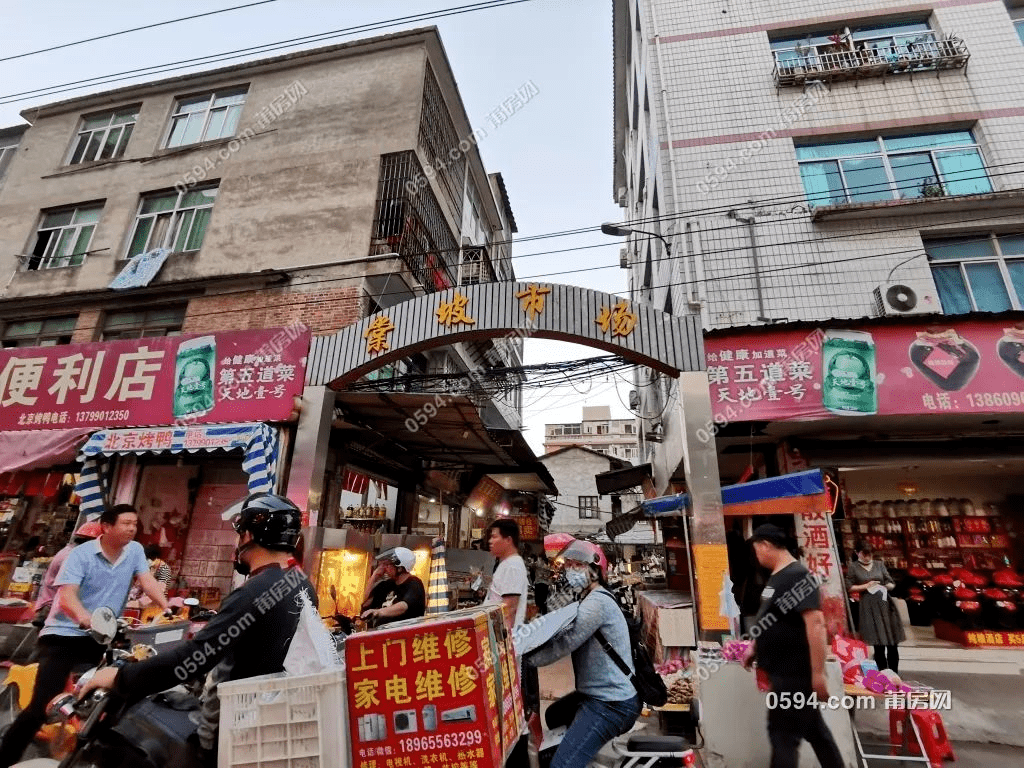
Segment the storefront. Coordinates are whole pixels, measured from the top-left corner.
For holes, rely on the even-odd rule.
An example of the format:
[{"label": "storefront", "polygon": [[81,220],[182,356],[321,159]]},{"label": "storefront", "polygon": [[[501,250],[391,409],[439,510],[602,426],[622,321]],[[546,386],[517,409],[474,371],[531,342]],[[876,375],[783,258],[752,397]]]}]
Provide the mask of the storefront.
[{"label": "storefront", "polygon": [[[0,435],[4,467],[35,439],[36,466],[53,466],[42,485],[62,511],[63,541],[55,538],[51,545],[61,547],[79,520],[97,515],[107,504],[134,503],[140,512],[139,541],[159,546],[175,577],[175,587],[192,590],[212,604],[230,587],[231,555],[235,539],[222,512],[253,490],[276,490],[286,467],[290,429],[300,407],[309,334],[302,326],[295,327],[4,350],[0,354],[0,416],[9,431]],[[30,486],[22,482],[18,499],[31,509]],[[50,525],[56,525],[55,509],[50,511]],[[54,435],[48,442],[37,435]],[[59,482],[50,479],[59,471]]]},{"label": "storefront", "polygon": [[[1024,641],[1018,616],[1024,504],[1019,481],[1022,472],[1020,432],[1024,425],[1024,327],[1020,313],[998,317],[942,318],[942,326],[913,317],[880,319],[837,328],[790,325],[757,332],[711,334],[705,342],[715,419],[706,431],[717,436],[723,475],[757,465],[769,474],[828,467],[839,485],[836,535],[844,565],[858,542],[870,544],[895,577],[914,624],[933,626],[937,635],[966,644],[1005,646]],[[993,642],[977,642],[997,632]]]}]

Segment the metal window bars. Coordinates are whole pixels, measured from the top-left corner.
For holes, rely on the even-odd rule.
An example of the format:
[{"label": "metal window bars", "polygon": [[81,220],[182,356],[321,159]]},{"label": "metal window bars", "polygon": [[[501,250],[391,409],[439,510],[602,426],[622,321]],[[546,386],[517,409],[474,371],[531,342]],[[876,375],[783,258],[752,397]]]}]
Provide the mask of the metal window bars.
[{"label": "metal window bars", "polygon": [[965,42],[957,36],[938,37],[933,31],[914,36],[898,36],[825,45],[804,45],[773,51],[774,62],[773,75],[777,87],[800,86],[812,81],[830,82],[871,77],[884,77],[889,74],[965,69],[970,56]]},{"label": "metal window bars", "polygon": [[466,172],[466,154],[460,147],[460,139],[438,83],[428,63],[426,70],[418,140],[420,149],[431,166],[432,175],[436,175],[442,190],[456,215],[456,219],[461,218],[463,207],[463,189]]},{"label": "metal window bars", "polygon": [[398,253],[414,278],[427,293],[446,289],[455,285],[455,266],[459,250],[456,238],[452,232],[425,177],[415,152],[409,151],[382,155],[373,233],[370,256],[391,252]]}]

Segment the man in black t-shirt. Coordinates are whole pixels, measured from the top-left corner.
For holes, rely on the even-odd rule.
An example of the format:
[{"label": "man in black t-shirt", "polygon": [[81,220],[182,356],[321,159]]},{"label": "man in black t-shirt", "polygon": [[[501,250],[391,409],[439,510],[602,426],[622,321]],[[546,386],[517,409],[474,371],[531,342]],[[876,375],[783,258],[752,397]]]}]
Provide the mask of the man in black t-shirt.
[{"label": "man in black t-shirt", "polygon": [[822,768],[843,768],[842,756],[819,710],[829,701],[824,663],[827,643],[817,579],[786,550],[786,534],[773,524],[758,526],[750,540],[760,565],[772,571],[762,593],[760,608],[751,631],[754,642],[743,663],[748,669],[755,659],[770,679],[772,691],[780,696],[769,699],[775,705],[768,710],[768,734],[772,749],[771,768],[796,768],[800,743],[804,738],[810,743]]},{"label": "man in black t-shirt", "polygon": [[363,604],[361,617],[373,621],[377,626],[401,620],[423,616],[426,608],[426,593],[422,581],[411,572],[415,564],[415,554],[405,547],[397,547],[378,556],[378,565],[371,576]]}]

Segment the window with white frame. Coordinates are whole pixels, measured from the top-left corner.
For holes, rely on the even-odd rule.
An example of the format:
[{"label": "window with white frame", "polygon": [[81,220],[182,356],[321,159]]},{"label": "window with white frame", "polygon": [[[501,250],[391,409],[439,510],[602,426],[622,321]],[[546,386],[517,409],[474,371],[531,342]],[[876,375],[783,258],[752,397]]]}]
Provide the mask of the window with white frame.
[{"label": "window with white frame", "polygon": [[234,136],[248,91],[248,85],[214,92],[180,98],[176,102],[165,147],[170,148]]},{"label": "window with white frame", "polygon": [[1017,33],[1022,43],[1024,43],[1024,7],[1019,0],[1006,0],[1007,12],[1012,20]]},{"label": "window with white frame", "polygon": [[578,501],[579,519],[597,519],[599,516],[598,504],[599,506],[599,496],[579,496]]},{"label": "window with white frame", "polygon": [[478,247],[465,247],[462,251],[462,260],[460,266],[459,285],[466,285],[477,284],[486,281],[484,265],[485,258],[483,249]]},{"label": "window with white frame", "polygon": [[12,160],[17,150],[17,143],[9,144],[5,144],[0,140],[0,178],[3,178],[4,175],[8,166]]},{"label": "window with white frame", "polygon": [[174,252],[198,251],[202,244],[218,191],[216,186],[203,187],[148,195],[142,199],[126,258],[130,258],[157,248],[167,248]]},{"label": "window with white frame", "polygon": [[93,233],[102,211],[102,204],[93,204],[44,212],[36,236],[35,244],[26,264],[26,269],[32,271],[81,265],[87,254]]},{"label": "window with white frame", "polygon": [[139,114],[139,105],[84,117],[69,159],[69,165],[100,160],[115,159],[123,156]]},{"label": "window with white frame", "polygon": [[1024,308],[1024,234],[1006,234],[985,233],[960,237],[925,239],[924,244],[944,314],[962,314],[974,311],[998,312]]},{"label": "window with white frame", "polygon": [[0,346],[5,348],[24,347],[51,346],[70,343],[77,321],[77,315],[10,321],[2,325],[0,332]]},{"label": "window with white frame", "polygon": [[111,340],[150,337],[177,336],[181,333],[186,311],[186,304],[168,307],[145,309],[141,308],[109,312],[105,314],[102,329],[102,340],[107,341]]},{"label": "window with white frame", "polygon": [[899,136],[880,136],[868,139],[797,145],[796,154],[803,183],[809,202],[816,206],[886,200],[989,193],[993,191],[979,147],[969,130]]}]

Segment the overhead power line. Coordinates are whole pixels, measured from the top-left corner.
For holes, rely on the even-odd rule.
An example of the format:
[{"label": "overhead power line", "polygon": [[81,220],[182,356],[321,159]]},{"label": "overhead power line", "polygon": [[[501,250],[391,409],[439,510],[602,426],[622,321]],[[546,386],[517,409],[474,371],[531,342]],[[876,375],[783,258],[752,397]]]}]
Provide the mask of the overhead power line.
[{"label": "overhead power line", "polygon": [[231,7],[177,18],[92,37],[8,56],[0,57],[0,62],[8,61],[23,58],[54,51],[127,34],[200,18],[271,3],[278,0],[256,0],[258,1]]},{"label": "overhead power line", "polygon": [[528,2],[537,0],[485,0],[475,3],[352,26],[317,34],[297,37],[282,41],[236,49],[229,51],[138,68],[0,96],[0,104],[16,103],[34,98],[79,90],[88,87],[108,84],[137,78],[146,75],[162,74],[203,64],[214,64],[254,55],[293,48],[310,43],[329,40],[410,23],[415,23]]}]

